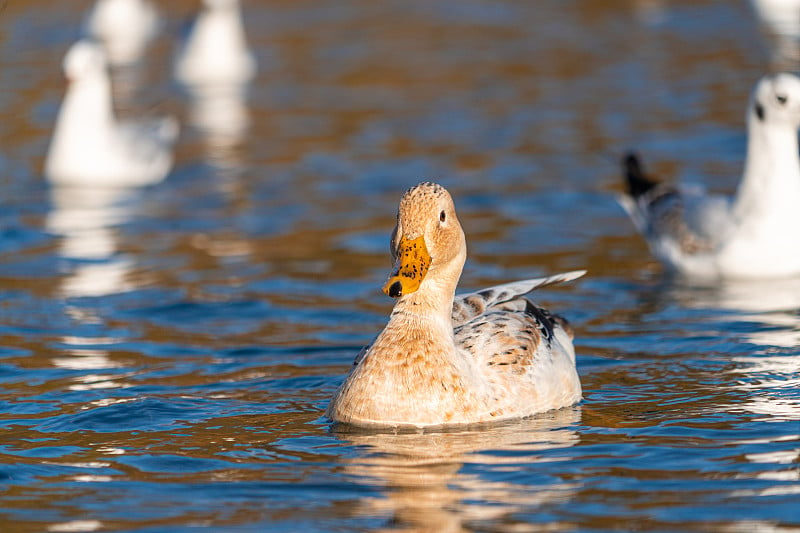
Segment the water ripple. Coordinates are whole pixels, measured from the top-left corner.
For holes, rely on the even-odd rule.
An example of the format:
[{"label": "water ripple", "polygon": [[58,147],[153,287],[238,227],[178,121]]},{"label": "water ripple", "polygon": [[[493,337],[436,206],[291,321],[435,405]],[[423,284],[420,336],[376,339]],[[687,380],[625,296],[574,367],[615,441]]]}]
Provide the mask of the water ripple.
[{"label": "water ripple", "polygon": [[[221,93],[178,91],[167,76],[177,22],[192,14],[185,2],[158,3],[166,24],[135,74],[113,73],[119,114],[137,117],[164,106],[183,120],[174,170],[163,183],[143,190],[61,190],[47,186],[40,171],[64,86],[58,72],[63,53],[77,35],[83,13],[62,2],[6,2],[0,18],[0,106],[5,114],[0,136],[0,450],[3,531],[461,531],[788,531],[798,529],[800,284],[796,280],[701,287],[664,276],[616,202],[619,154],[636,147],[664,180],[697,181],[729,193],[740,172],[746,140],[742,115],[752,83],[765,72],[792,66],[787,28],[743,4],[708,0],[679,4],[646,0],[623,2],[411,2],[243,3],[249,43],[259,60],[259,76],[251,86]],[[589,269],[584,280],[535,293],[536,301],[566,315],[573,325],[585,400],[580,405],[518,422],[438,431],[369,432],[329,424],[323,410],[360,349],[380,330],[392,306],[380,289],[391,266],[388,243],[401,191],[423,179],[437,179],[453,193],[470,247],[461,289],[580,268]]]}]

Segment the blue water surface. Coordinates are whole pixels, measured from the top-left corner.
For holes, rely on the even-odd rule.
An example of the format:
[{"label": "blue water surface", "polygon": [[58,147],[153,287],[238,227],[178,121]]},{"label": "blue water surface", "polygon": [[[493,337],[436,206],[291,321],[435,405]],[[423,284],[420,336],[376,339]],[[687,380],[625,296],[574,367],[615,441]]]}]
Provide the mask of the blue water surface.
[{"label": "blue water surface", "polygon": [[[800,293],[798,280],[700,287],[664,276],[618,205],[620,155],[637,148],[655,174],[669,180],[703,183],[714,191],[733,192],[741,170],[746,139],[744,112],[749,92],[761,74],[797,68],[797,37],[772,28],[749,3],[722,1],[442,1],[244,2],[245,25],[260,71],[244,97],[204,114],[203,101],[172,82],[170,64],[181,22],[194,13],[194,1],[160,2],[163,30],[134,72],[114,72],[119,116],[175,113],[182,125],[174,169],[163,183],[144,189],[78,194],[52,189],[41,174],[44,156],[64,87],[59,65],[90,3],[33,0],[0,6],[0,530],[17,532],[124,531],[136,532],[241,531],[796,531],[800,526]],[[577,406],[495,426],[428,432],[368,432],[330,424],[323,410],[360,349],[384,325],[392,304],[379,290],[390,267],[388,243],[401,191],[423,179],[442,182],[454,196],[470,250],[460,289],[469,290],[514,279],[587,268],[585,279],[535,294],[537,301],[571,319],[585,399]]]}]

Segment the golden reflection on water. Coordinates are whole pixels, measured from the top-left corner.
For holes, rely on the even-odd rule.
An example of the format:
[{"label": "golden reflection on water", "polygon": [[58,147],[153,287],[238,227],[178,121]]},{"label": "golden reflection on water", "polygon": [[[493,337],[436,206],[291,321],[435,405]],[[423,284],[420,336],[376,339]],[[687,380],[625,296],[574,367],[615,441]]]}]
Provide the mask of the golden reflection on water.
[{"label": "golden reflection on water", "polygon": [[[389,516],[391,525],[381,531],[452,532],[471,530],[469,524],[484,521],[500,521],[517,511],[534,508],[548,503],[568,501],[580,487],[579,483],[551,483],[538,487],[528,482],[497,481],[481,475],[463,472],[464,466],[473,463],[486,466],[494,472],[516,475],[522,461],[534,471],[538,462],[558,460],[548,456],[544,452],[576,445],[580,436],[571,428],[582,420],[580,407],[571,407],[510,424],[471,429],[431,432],[367,433],[356,429],[340,428],[336,431],[337,436],[364,449],[358,458],[344,460],[344,469],[348,475],[363,478],[364,482],[379,487],[383,495],[379,498],[366,498],[361,501],[356,512],[365,516]],[[549,523],[553,530],[567,529],[568,524]]]}]

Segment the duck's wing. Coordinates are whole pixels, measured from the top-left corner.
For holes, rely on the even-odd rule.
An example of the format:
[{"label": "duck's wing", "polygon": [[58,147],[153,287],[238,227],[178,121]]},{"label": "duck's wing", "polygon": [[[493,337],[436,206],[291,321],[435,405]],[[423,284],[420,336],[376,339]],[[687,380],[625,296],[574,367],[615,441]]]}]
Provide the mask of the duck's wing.
[{"label": "duck's wing", "polygon": [[546,277],[517,281],[484,289],[480,291],[456,296],[453,303],[452,316],[453,326],[457,327],[485,313],[491,308],[519,297],[539,288],[555,284],[567,282],[578,278],[586,274],[585,270],[568,272]]},{"label": "duck's wing", "polygon": [[454,329],[454,338],[457,348],[465,353],[481,367],[496,367],[495,370],[501,373],[521,374],[530,371],[535,364],[551,364],[555,350],[559,354],[555,356],[563,359],[566,354],[565,364],[574,366],[574,351],[572,347],[572,332],[566,320],[533,303],[523,296],[516,296],[510,300],[494,305],[486,312],[467,321]]},{"label": "duck's wing", "polygon": [[[489,305],[484,312],[468,319],[454,329],[454,340],[457,350],[474,365],[474,369],[497,403],[498,411],[501,415],[511,412],[532,413],[573,404],[581,398],[581,387],[576,368],[576,360],[571,328],[565,319],[537,305],[518,293],[535,286],[564,281],[579,276],[581,272],[547,279],[548,282],[512,284],[505,290],[494,289],[502,300]],[[483,296],[484,303],[491,299]],[[473,302],[477,295],[472,295]]]}]

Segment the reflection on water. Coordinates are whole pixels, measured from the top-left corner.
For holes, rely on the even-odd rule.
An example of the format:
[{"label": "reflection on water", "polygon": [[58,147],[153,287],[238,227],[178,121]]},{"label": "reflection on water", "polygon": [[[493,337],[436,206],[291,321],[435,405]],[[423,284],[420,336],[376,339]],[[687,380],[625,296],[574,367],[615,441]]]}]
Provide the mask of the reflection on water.
[{"label": "reflection on water", "polygon": [[[74,383],[67,388],[72,391],[124,388],[130,385],[121,380],[134,374],[133,372],[111,373],[111,369],[118,369],[127,367],[124,363],[110,357],[110,353],[104,346],[111,348],[118,343],[120,339],[66,336],[61,339],[63,347],[60,356],[51,358],[51,363],[56,367],[79,372],[70,380]],[[94,373],[86,371],[103,371],[103,373]]]},{"label": "reflection on water", "polygon": [[246,134],[249,123],[249,115],[246,103],[247,86],[236,84],[224,84],[222,85],[195,85],[186,88],[190,98],[190,119],[192,124],[200,133],[203,138],[207,160],[223,177],[235,178],[243,169],[241,144]]},{"label": "reflection on water", "polygon": [[790,278],[773,280],[729,281],[713,286],[677,285],[669,292],[687,308],[702,309],[718,313],[722,311],[732,313],[735,318],[742,321],[753,322],[747,331],[742,333],[745,340],[757,345],[791,348],[798,345],[800,340],[800,279]]},{"label": "reflection on water", "polygon": [[737,389],[747,391],[748,401],[730,406],[734,410],[743,410],[767,416],[763,420],[783,421],[800,420],[800,354],[795,350],[800,344],[800,279],[789,278],[772,280],[729,281],[709,287],[687,286],[678,285],[671,291],[673,296],[687,308],[704,310],[712,317],[716,315],[727,320],[735,320],[743,325],[738,333],[742,340],[758,348],[755,354],[744,356],[733,356],[729,359],[736,365],[729,371]]},{"label": "reflection on water", "polygon": [[[768,421],[789,421],[800,422],[800,355],[794,354],[767,354],[745,357],[736,357],[732,359],[738,366],[732,371],[740,389],[748,392],[748,400],[737,407],[763,416],[758,419]],[[797,347],[797,342],[791,347]]]},{"label": "reflection on water", "polygon": [[697,306],[716,307],[742,313],[759,313],[782,312],[800,309],[800,278],[787,278],[785,279],[728,281],[712,287],[693,287],[694,301]]},{"label": "reflection on water", "polygon": [[111,227],[127,222],[132,213],[132,207],[129,202],[133,197],[133,190],[122,188],[83,187],[52,187],[51,192],[51,207],[46,223],[47,230],[63,237],[60,246],[60,253],[63,257],[81,259],[107,259],[115,253],[116,247]]},{"label": "reflection on water", "polygon": [[[382,498],[364,498],[358,511],[366,516],[389,516],[391,525],[386,531],[465,531],[470,523],[498,520],[517,512],[549,503],[569,501],[579,485],[565,482],[548,482],[539,487],[525,478],[527,469],[535,471],[538,462],[560,460],[547,455],[548,451],[574,446],[580,440],[573,427],[580,422],[580,407],[572,407],[513,423],[472,429],[458,429],[442,432],[408,432],[386,433],[365,432],[355,429],[338,428],[337,436],[362,448],[359,456],[345,462],[345,470],[348,475],[364,478],[363,482],[381,487]],[[465,465],[478,465],[489,472],[477,473],[465,472]]]},{"label": "reflection on water", "polygon": [[85,296],[102,296],[130,290],[133,286],[128,279],[133,263],[128,260],[122,258],[109,260],[101,264],[78,265],[63,281],[62,291],[64,295],[76,297]]},{"label": "reflection on water", "polygon": [[102,296],[126,291],[132,288],[128,275],[132,268],[132,259],[117,254],[116,227],[127,222],[135,211],[136,191],[124,188],[78,187],[52,187],[51,192],[51,209],[47,216],[46,227],[49,232],[60,237],[59,256],[70,260],[71,267],[63,281],[61,290],[64,295],[72,297],[89,296]]},{"label": "reflection on water", "polygon": [[742,315],[741,319],[753,322],[753,331],[743,333],[744,339],[756,345],[769,347],[794,348],[800,345],[800,310],[793,311],[767,312],[756,315]]},{"label": "reflection on water", "polygon": [[[788,465],[790,466],[800,464],[800,449],[775,452],[747,454],[746,457],[750,462],[765,464]],[[769,472],[763,472],[758,475],[762,479],[770,479],[786,481],[800,481],[800,468],[791,468]],[[800,485],[789,492],[791,493],[800,494]]]},{"label": "reflection on water", "polygon": [[[617,156],[631,147],[646,151],[656,173],[670,179],[694,178],[721,192],[731,192],[746,142],[741,113],[754,80],[774,68],[769,29],[747,3],[715,0],[455,1],[242,2],[249,47],[262,66],[260,77],[222,90],[167,85],[171,34],[200,1],[158,2],[166,30],[131,77],[117,70],[115,103],[129,115],[164,99],[178,102],[186,119],[170,177],[149,191],[49,189],[39,174],[63,87],[58,66],[84,15],[69,1],[0,2],[0,107],[4,112],[0,138],[0,429],[0,476],[3,493],[0,531],[311,531],[447,530],[466,531],[788,531],[798,528],[798,292],[791,282],[697,288],[668,282],[613,199],[620,190]],[[573,324],[584,399],[579,407],[500,426],[415,434],[370,434],[330,426],[322,412],[359,350],[383,326],[392,304],[378,288],[387,273],[386,245],[402,190],[424,179],[440,180],[455,196],[471,250],[461,289],[587,267],[585,282],[536,293],[537,302],[563,313]]]},{"label": "reflection on water", "polygon": [[[786,496],[795,497],[800,494],[800,484],[796,483],[800,480],[800,447],[793,449],[762,453],[751,453],[744,455],[747,460],[757,465],[763,465],[767,469],[757,473],[757,478],[762,480],[783,482],[778,486],[770,486],[764,489],[740,491],[732,496],[754,496],[763,497]],[[752,531],[771,531],[775,529],[765,524],[746,524],[740,531],[747,527]],[[800,443],[800,433],[793,435],[788,435],[777,440],[793,444]],[[768,441],[761,439],[754,439],[742,443],[746,444],[768,444]]]},{"label": "reflection on water", "polygon": [[96,520],[73,520],[65,522],[55,523],[48,526],[47,531],[58,533],[87,532],[97,531],[103,528],[103,523]]}]

